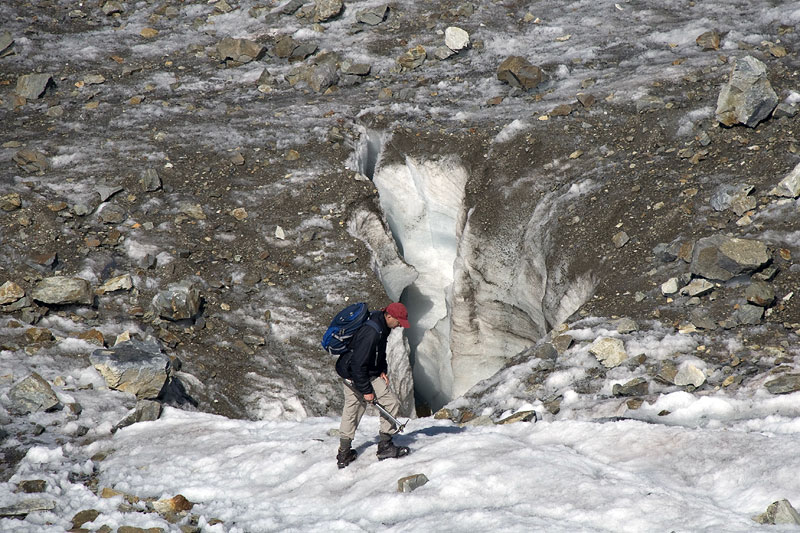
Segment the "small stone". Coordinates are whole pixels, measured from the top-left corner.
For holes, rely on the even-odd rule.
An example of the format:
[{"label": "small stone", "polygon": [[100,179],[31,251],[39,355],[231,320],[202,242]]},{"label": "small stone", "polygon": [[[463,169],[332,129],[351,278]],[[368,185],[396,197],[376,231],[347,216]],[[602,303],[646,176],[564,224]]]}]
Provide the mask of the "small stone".
[{"label": "small stone", "polygon": [[720,44],[720,34],[715,30],[707,31],[696,38],[696,42],[698,46],[705,50],[719,50]]},{"label": "small stone", "polygon": [[315,0],[314,17],[314,22],[325,22],[339,15],[343,11],[344,7],[342,0]]},{"label": "small stone", "polygon": [[140,33],[141,36],[147,39],[151,39],[156,37],[159,33],[157,29],[146,27],[141,30]]},{"label": "small stone", "polygon": [[398,480],[398,492],[411,492],[424,485],[429,481],[427,477],[423,474],[415,474],[410,476],[405,477]]},{"label": "small stone", "polygon": [[89,282],[80,278],[74,278],[62,276],[55,276],[44,279],[35,286],[29,295],[35,300],[47,304],[59,305],[74,304],[81,304],[90,305],[93,301],[91,289]]},{"label": "small stone", "polygon": [[19,491],[26,493],[41,493],[46,491],[47,484],[45,480],[36,479],[38,480],[24,480],[18,483],[18,487]]},{"label": "small stone", "polygon": [[95,291],[96,294],[101,295],[120,290],[129,290],[133,288],[133,281],[130,274],[126,274],[118,276],[109,279]]},{"label": "small stone", "polygon": [[677,277],[673,277],[668,280],[662,284],[660,288],[662,295],[667,296],[675,294],[678,292],[679,288],[678,284],[679,282]]},{"label": "small stone", "polygon": [[458,52],[468,47],[470,43],[470,37],[468,32],[458,27],[451,26],[445,29],[445,45],[454,52]]},{"label": "small stone", "polygon": [[410,49],[397,60],[401,67],[407,70],[412,70],[417,68],[423,64],[426,58],[427,53],[424,47],[420,45]]},{"label": "small stone", "polygon": [[53,341],[54,337],[52,333],[49,329],[43,328],[32,327],[27,329],[25,333],[25,337],[29,343],[45,343]]},{"label": "small stone", "polygon": [[12,158],[15,163],[26,172],[42,174],[49,169],[49,163],[46,156],[42,152],[34,150],[19,150]]},{"label": "small stone", "polygon": [[162,182],[157,170],[150,168],[144,171],[141,176],[139,182],[142,188],[146,192],[154,192],[159,190],[162,186]]},{"label": "small stone", "polygon": [[770,307],[774,302],[776,297],[774,289],[771,284],[761,281],[757,281],[750,284],[745,291],[745,295],[748,302],[761,307]]},{"label": "small stone", "polygon": [[182,495],[179,494],[172,498],[160,500],[153,502],[153,508],[158,512],[163,514],[172,512],[173,513],[178,513],[188,511],[192,509],[194,505]]},{"label": "small stone", "polygon": [[17,193],[10,193],[0,197],[0,210],[7,212],[10,212],[19,209],[21,206],[21,196]]},{"label": "small stone", "polygon": [[630,239],[626,232],[621,231],[612,236],[612,240],[616,248],[620,248],[624,246]]},{"label": "small stone", "polygon": [[630,380],[624,384],[615,384],[612,388],[612,394],[615,396],[639,396],[646,395],[649,391],[649,384],[647,380],[641,377]]},{"label": "small stone", "polygon": [[686,386],[690,385],[696,388],[701,386],[705,382],[706,378],[704,372],[692,364],[686,363],[680,367],[672,382],[678,386]]},{"label": "small stone", "polygon": [[356,13],[356,20],[361,23],[373,26],[382,23],[385,19],[389,9],[388,5],[382,5],[377,7],[363,10]]},{"label": "small stone", "polygon": [[25,296],[24,290],[17,284],[11,281],[8,281],[0,286],[0,305],[10,304],[19,300]]},{"label": "small stone", "polygon": [[73,529],[77,529],[81,528],[85,524],[93,521],[101,515],[97,510],[89,509],[80,511],[74,515],[72,519],[72,523]]},{"label": "small stone", "polygon": [[32,373],[10,389],[8,396],[11,401],[12,410],[23,413],[30,413],[53,410],[61,406],[60,402],[47,381],[43,379],[38,373]]},{"label": "small stone", "polygon": [[246,220],[248,218],[248,214],[245,208],[236,208],[232,210],[230,214],[237,220],[242,221]]},{"label": "small stone", "polygon": [[536,412],[532,410],[527,410],[525,411],[521,411],[507,417],[496,423],[499,425],[503,425],[520,422],[536,422],[537,418]]},{"label": "small stone", "polygon": [[526,59],[520,56],[510,56],[503,61],[499,66],[497,70],[497,79],[505,82],[514,87],[520,88],[524,90],[531,90],[544,81],[544,73],[540,68],[532,64]]}]

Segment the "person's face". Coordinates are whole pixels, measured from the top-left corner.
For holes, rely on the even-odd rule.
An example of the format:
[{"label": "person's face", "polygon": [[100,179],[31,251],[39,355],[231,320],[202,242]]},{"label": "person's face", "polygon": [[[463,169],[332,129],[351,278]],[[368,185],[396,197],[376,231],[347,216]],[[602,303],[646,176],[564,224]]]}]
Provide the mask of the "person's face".
[{"label": "person's face", "polygon": [[387,313],[386,316],[386,320],[387,326],[391,329],[393,329],[399,326],[400,324],[399,320],[395,318]]}]

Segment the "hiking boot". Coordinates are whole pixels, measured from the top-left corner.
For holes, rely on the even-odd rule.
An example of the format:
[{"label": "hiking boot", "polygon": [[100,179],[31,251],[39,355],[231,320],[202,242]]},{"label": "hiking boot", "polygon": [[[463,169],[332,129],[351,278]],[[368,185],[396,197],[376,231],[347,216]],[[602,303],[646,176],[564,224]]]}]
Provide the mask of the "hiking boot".
[{"label": "hiking boot", "polygon": [[343,469],[351,463],[357,458],[357,452],[350,448],[345,449],[339,449],[337,456],[337,465],[339,469]]},{"label": "hiking boot", "polygon": [[380,461],[388,458],[399,458],[409,454],[409,448],[404,446],[398,446],[394,444],[390,437],[388,438],[381,438],[378,444],[377,456]]}]

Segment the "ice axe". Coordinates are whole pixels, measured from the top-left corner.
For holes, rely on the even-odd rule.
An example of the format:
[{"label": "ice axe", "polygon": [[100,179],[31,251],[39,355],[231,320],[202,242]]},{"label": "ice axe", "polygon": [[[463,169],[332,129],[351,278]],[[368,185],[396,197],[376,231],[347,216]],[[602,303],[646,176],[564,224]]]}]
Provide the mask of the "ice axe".
[{"label": "ice axe", "polygon": [[[381,416],[389,422],[396,428],[398,433],[402,432],[407,422],[402,424],[383,406],[374,398],[370,403],[377,408]],[[351,389],[357,396],[363,397],[363,393],[357,390],[350,380],[343,379],[343,381],[347,387]]]}]

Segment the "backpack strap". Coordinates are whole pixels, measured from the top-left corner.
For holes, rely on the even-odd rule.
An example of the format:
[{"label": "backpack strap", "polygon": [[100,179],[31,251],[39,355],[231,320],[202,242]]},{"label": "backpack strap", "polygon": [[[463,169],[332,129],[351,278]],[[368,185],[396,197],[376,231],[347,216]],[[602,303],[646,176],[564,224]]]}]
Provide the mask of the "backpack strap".
[{"label": "backpack strap", "polygon": [[368,325],[373,329],[380,335],[382,332],[380,326],[372,320],[370,319],[369,319],[361,326]]}]

